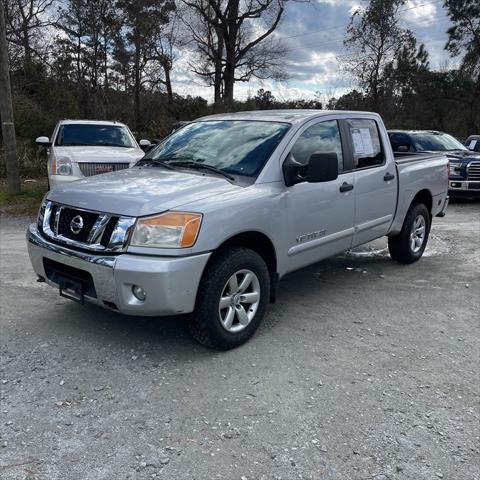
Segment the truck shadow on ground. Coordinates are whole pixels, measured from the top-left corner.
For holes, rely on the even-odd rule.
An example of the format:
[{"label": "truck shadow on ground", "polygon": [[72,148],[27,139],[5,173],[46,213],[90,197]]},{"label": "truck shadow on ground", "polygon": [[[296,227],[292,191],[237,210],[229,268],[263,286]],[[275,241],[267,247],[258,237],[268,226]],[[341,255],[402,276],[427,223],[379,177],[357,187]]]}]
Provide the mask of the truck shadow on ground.
[{"label": "truck shadow on ground", "polygon": [[[162,357],[175,357],[179,359],[191,360],[192,356],[209,357],[218,353],[201,346],[190,337],[188,330],[189,315],[157,318],[126,316],[116,312],[104,310],[96,306],[89,304],[82,306],[68,300],[59,299],[55,304],[56,315],[50,315],[50,321],[58,324],[53,326],[59,335],[66,329],[71,336],[73,329],[76,336],[94,344],[107,345],[114,349],[134,349],[146,344],[149,356]],[[287,275],[279,284],[277,301],[268,307],[267,314],[254,339],[267,334],[281,322],[288,321],[292,312],[308,304],[310,309],[315,311],[315,320],[321,323],[326,322],[330,315],[324,312],[324,306],[335,310],[335,304],[329,305],[331,297],[338,293],[339,288],[350,290],[372,289],[372,283],[383,282],[386,276],[394,275],[406,267],[391,261],[385,248],[374,246],[355,252],[348,252],[339,256],[323,261]]]}]

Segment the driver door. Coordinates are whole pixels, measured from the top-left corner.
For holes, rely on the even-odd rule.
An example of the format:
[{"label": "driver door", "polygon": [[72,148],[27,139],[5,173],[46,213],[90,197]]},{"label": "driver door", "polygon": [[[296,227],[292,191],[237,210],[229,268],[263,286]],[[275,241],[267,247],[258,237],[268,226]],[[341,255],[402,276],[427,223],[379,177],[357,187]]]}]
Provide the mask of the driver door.
[{"label": "driver door", "polygon": [[326,120],[309,125],[294,138],[289,151],[297,162],[307,164],[312,154],[319,153],[336,152],[339,164],[339,175],[336,180],[320,183],[310,183],[304,182],[287,188],[287,195],[286,199],[290,226],[286,232],[288,248],[288,270],[292,271],[348,249],[352,243],[354,228],[354,173],[344,172],[344,153],[338,120]]}]

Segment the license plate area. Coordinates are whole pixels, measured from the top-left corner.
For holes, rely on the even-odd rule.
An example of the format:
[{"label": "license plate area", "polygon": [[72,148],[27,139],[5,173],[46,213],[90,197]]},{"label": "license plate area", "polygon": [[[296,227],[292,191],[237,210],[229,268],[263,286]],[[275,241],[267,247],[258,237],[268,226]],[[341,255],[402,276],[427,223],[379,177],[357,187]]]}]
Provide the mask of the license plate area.
[{"label": "license plate area", "polygon": [[84,305],[84,287],[82,283],[66,278],[59,278],[59,295],[63,297],[77,302]]},{"label": "license plate area", "polygon": [[45,272],[47,279],[59,286],[59,295],[84,304],[85,295],[91,298],[97,298],[96,292],[92,276],[89,272],[67,265],[55,261],[48,258],[44,257],[43,262]]},{"label": "license plate area", "polygon": [[472,190],[480,190],[480,182],[475,182],[477,183],[469,183],[468,188]]}]

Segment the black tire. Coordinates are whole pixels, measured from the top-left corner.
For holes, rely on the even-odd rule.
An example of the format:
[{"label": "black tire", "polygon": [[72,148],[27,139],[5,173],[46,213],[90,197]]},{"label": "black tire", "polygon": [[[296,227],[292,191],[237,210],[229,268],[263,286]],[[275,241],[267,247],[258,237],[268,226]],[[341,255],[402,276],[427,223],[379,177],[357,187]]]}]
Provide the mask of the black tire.
[{"label": "black tire", "polygon": [[[204,273],[198,290],[195,310],[190,321],[190,332],[195,339],[206,346],[221,350],[228,350],[239,346],[252,337],[263,319],[270,296],[270,275],[266,264],[262,257],[250,249],[237,247],[233,247],[216,252],[210,261]],[[260,297],[256,311],[249,324],[241,331],[233,333],[225,329],[220,320],[219,307],[220,298],[228,280],[237,272],[244,269],[249,270],[255,274],[258,280],[260,289]]]},{"label": "black tire", "polygon": [[[427,208],[424,204],[418,203],[412,205],[407,213],[402,229],[399,234],[388,238],[388,245],[391,258],[396,261],[403,264],[410,264],[418,260],[422,257],[428,241],[431,223],[431,218]],[[414,222],[420,216],[424,217],[425,227],[425,233],[421,247],[417,252],[412,249],[410,236]]]}]

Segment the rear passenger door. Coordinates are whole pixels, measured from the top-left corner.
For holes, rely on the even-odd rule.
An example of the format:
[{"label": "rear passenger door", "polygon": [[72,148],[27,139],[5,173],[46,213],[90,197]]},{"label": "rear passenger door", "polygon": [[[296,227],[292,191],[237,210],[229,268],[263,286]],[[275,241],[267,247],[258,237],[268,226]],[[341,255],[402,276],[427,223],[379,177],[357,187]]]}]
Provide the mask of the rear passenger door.
[{"label": "rear passenger door", "polygon": [[381,137],[379,126],[374,119],[365,118],[345,119],[343,125],[349,140],[353,162],[351,169],[354,174],[355,192],[355,210],[353,246],[362,244],[387,234],[395,213],[397,198],[397,174],[395,165],[392,158],[387,158],[386,149]]}]

